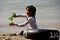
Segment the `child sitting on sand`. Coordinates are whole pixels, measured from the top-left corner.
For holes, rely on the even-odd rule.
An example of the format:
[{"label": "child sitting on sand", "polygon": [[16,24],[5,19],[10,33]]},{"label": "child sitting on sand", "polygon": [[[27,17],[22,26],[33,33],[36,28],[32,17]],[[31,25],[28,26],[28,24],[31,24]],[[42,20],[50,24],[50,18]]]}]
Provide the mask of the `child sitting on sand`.
[{"label": "child sitting on sand", "polygon": [[19,17],[24,17],[28,19],[23,23],[21,24],[17,24],[11,23],[10,26],[12,26],[23,27],[28,24],[30,24],[30,29],[38,29],[36,22],[36,17],[35,19],[36,12],[36,8],[32,5],[30,5],[26,7],[26,15],[13,15],[14,18]]}]

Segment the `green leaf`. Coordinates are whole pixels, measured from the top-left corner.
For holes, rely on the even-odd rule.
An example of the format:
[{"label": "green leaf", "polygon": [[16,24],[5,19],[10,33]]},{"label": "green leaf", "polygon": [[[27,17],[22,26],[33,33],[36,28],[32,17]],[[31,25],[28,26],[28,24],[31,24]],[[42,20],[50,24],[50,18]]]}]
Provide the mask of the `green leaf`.
[{"label": "green leaf", "polygon": [[13,19],[12,15],[11,17],[10,15],[9,20],[12,21]]}]

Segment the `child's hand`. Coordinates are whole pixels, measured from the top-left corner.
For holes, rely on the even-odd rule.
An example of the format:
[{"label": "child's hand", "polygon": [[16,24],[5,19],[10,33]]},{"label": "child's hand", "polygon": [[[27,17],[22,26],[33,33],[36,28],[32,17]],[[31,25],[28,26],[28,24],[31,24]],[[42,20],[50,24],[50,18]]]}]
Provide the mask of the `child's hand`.
[{"label": "child's hand", "polygon": [[12,17],[16,18],[16,13],[11,13],[13,14]]},{"label": "child's hand", "polygon": [[8,24],[10,25],[8,26],[12,26],[16,25],[12,22]]},{"label": "child's hand", "polygon": [[12,17],[16,18],[16,15],[12,15]]}]

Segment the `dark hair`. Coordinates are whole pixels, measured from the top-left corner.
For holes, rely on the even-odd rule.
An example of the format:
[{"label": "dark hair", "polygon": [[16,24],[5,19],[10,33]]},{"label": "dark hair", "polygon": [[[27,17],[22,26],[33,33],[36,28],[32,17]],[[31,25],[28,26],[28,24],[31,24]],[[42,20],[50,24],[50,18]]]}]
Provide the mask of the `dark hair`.
[{"label": "dark hair", "polygon": [[27,6],[26,9],[29,9],[27,10],[32,12],[30,16],[35,16],[36,14],[36,8],[32,5]]}]

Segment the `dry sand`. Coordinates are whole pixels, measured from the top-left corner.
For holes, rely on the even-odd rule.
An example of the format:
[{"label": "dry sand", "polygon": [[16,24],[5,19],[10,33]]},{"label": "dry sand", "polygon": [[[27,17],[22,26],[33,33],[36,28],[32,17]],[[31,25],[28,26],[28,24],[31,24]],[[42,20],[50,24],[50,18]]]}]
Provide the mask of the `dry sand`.
[{"label": "dry sand", "polygon": [[31,39],[27,39],[22,36],[15,33],[8,33],[4,34],[0,34],[0,40],[29,40]]}]

